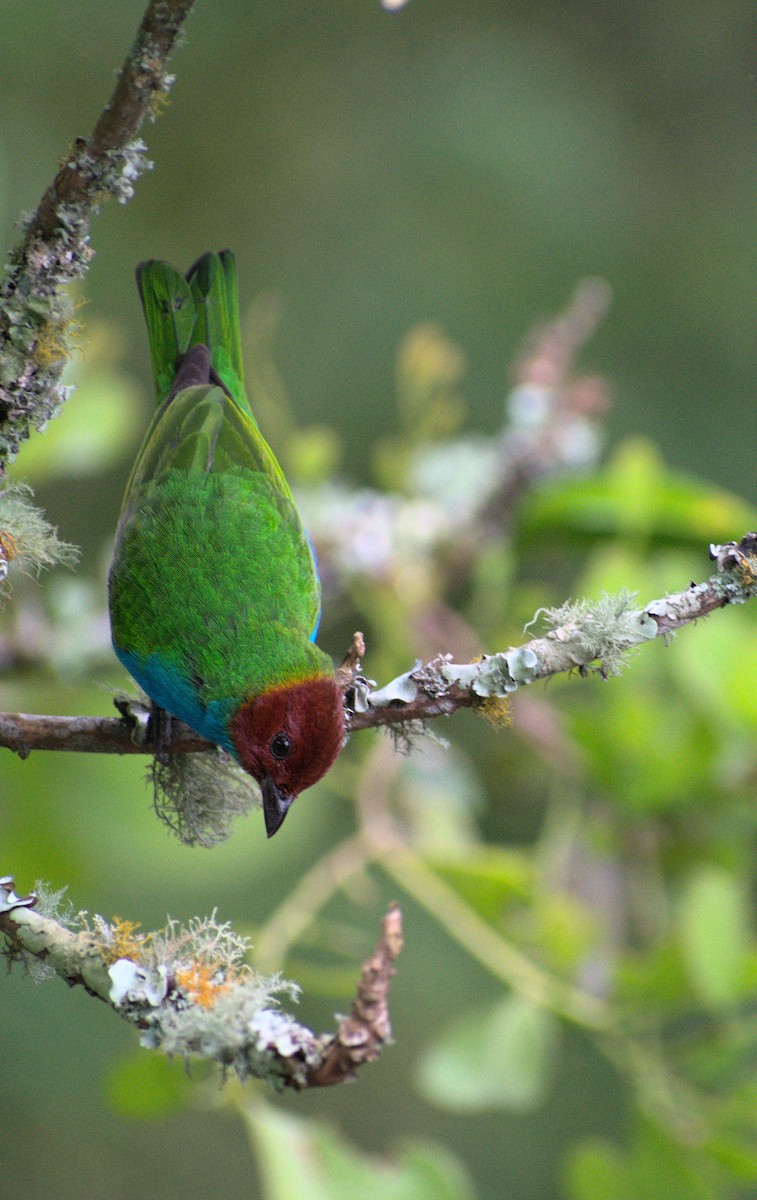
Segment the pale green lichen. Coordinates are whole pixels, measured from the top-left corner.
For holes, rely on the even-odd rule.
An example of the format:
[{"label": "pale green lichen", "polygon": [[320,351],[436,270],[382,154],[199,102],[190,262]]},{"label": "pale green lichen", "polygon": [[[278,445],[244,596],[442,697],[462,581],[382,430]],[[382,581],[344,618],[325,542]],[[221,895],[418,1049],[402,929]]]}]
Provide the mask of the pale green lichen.
[{"label": "pale green lichen", "polygon": [[487,655],[470,664],[447,663],[441,666],[441,674],[448,683],[454,684],[483,698],[504,697],[522,685],[530,683],[539,677],[539,664],[537,656],[530,647],[522,647],[491,655]]},{"label": "pale green lichen", "polygon": [[41,510],[30,503],[30,489],[24,484],[13,484],[0,489],[0,602],[9,595],[8,577],[12,570],[17,569],[29,574],[37,574],[42,570],[59,564],[73,567],[80,553],[76,547],[59,539],[55,528],[48,523]]},{"label": "pale green lichen", "polygon": [[157,815],[184,844],[211,847],[230,837],[233,821],[261,804],[260,791],[253,779],[227,754],[217,750],[213,752],[172,755],[165,764],[154,759],[149,770],[154,789],[154,805]]},{"label": "pale green lichen", "polygon": [[[194,1056],[218,1062],[225,1070],[233,1070],[242,1080],[253,1074],[281,1088],[286,1082],[304,1083],[308,1066],[318,1064],[325,1042],[278,1007],[282,994],[296,1000],[299,988],[277,975],[265,976],[254,973],[243,961],[250,947],[249,940],[234,933],[228,923],[219,923],[214,912],[210,917],[192,919],[186,927],[171,919],[163,929],[143,937],[132,956],[118,959],[109,966],[111,1003],[142,1030],[141,1041],[146,1047],[189,1060]],[[117,925],[103,924],[112,936],[106,939],[108,947],[117,933]]]},{"label": "pale green lichen", "polygon": [[559,641],[560,647],[575,659],[577,665],[585,665],[598,660],[600,673],[606,677],[619,675],[630,650],[647,640],[652,640],[659,632],[657,624],[646,612],[634,607],[636,594],[623,589],[614,594],[602,593],[598,601],[582,600],[570,601],[558,607],[539,610],[548,628],[547,637]]},{"label": "pale green lichen", "polygon": [[416,660],[414,668],[393,679],[384,688],[369,691],[368,696],[371,707],[385,707],[400,704],[410,703],[416,699],[419,691],[417,674],[422,668],[421,660]]},{"label": "pale green lichen", "polygon": [[215,911],[208,917],[195,917],[185,926],[170,918],[164,928],[151,934],[140,957],[149,965],[170,964],[200,959],[223,965],[225,969],[238,968],[243,962],[251,947],[250,939],[234,932],[228,922],[218,922]]},{"label": "pale green lichen", "polygon": [[68,886],[57,889],[53,889],[51,885],[42,880],[36,880],[34,887],[34,892],[38,898],[34,909],[39,915],[56,921],[68,929],[80,928],[80,922],[75,912],[73,904],[67,896]]}]

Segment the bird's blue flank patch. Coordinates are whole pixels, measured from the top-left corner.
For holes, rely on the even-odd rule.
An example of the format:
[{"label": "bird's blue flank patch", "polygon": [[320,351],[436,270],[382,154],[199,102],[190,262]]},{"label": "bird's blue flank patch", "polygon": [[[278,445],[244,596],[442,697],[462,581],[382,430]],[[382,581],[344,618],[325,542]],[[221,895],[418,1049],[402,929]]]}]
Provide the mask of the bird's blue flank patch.
[{"label": "bird's blue flank patch", "polygon": [[114,646],[115,652],[127,670],[152,700],[157,705],[184,722],[203,737],[231,753],[236,754],[228,733],[228,721],[238,703],[232,700],[211,702],[206,705],[201,702],[194,687],[175,666],[162,660],[155,653],[146,659]]},{"label": "bird's blue flank patch", "polygon": [[[320,584],[320,578],[318,570],[318,564],[316,550],[309,533],[305,530],[305,534],[311,554],[316,578]],[[315,642],[320,624],[322,611],[319,604],[319,608],[314,627],[309,636],[310,642]]]}]

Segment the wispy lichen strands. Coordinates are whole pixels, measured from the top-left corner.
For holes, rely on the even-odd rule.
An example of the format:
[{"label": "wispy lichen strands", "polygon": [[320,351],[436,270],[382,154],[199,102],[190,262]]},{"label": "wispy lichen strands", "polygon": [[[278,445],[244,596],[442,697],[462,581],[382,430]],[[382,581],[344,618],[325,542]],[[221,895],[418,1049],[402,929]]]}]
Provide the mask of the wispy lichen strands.
[{"label": "wispy lichen strands", "polygon": [[29,489],[22,485],[13,485],[0,488],[0,605],[9,593],[8,572],[11,563],[28,573],[36,574],[43,569],[59,564],[73,566],[79,557],[77,548],[60,540],[55,529],[46,521],[41,511],[29,502]]}]

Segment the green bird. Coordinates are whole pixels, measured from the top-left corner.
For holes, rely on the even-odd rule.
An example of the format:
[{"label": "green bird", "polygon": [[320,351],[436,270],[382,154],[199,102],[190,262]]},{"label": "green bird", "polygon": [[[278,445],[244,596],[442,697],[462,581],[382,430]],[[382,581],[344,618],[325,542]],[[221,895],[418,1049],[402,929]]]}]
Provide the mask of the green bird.
[{"label": "green bird", "polygon": [[280,827],[295,796],[323,776],[336,759],[344,739],[344,703],[331,660],[315,643],[320,614],[320,585],[313,551],[281,468],[257,425],[244,390],[235,260],[230,251],[204,254],[184,276],[165,262],[149,261],[137,267],[137,282],[146,320],[159,405],[131,473],[117,530],[109,581],[109,601],[113,646],[119,659],[154,703],[236,757],[261,786],[266,829],[271,837]]}]

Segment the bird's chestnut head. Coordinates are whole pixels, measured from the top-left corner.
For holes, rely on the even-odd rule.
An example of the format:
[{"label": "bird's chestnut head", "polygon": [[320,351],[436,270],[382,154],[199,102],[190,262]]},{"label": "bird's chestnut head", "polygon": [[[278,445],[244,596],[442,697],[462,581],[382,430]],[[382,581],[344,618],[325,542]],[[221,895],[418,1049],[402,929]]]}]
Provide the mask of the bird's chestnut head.
[{"label": "bird's chestnut head", "polygon": [[261,785],[266,828],[269,838],[279,829],[292,802],[301,791],[317,782],[330,768],[338,755],[344,739],[344,712],[342,692],[333,678],[319,677],[311,680],[273,688],[242,704],[230,720],[230,735],[240,763]]}]

